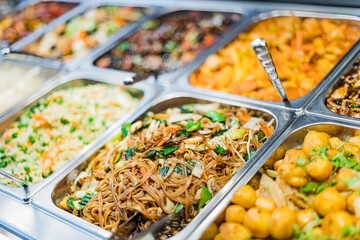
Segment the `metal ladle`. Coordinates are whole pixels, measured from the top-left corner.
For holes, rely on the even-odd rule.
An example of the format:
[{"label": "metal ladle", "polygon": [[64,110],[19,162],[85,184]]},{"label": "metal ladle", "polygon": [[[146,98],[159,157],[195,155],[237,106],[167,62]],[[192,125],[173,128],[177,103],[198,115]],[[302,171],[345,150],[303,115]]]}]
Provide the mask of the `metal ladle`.
[{"label": "metal ladle", "polygon": [[271,55],[268,48],[267,44],[265,40],[261,38],[257,38],[251,42],[251,46],[260,62],[277,91],[281,98],[283,102],[287,104],[288,103],[288,99],[283,86],[279,78]]}]

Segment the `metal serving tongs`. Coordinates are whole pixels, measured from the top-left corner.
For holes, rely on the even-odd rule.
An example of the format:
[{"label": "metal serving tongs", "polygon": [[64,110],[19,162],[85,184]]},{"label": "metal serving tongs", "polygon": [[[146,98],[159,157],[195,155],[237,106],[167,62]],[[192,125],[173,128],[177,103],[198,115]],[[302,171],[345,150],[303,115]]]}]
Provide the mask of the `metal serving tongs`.
[{"label": "metal serving tongs", "polygon": [[[134,235],[130,240],[155,240],[159,234],[161,234],[164,229],[168,226],[174,221],[177,221],[177,216],[179,216],[178,212],[173,212],[155,223],[151,225],[146,229]],[[124,240],[128,239],[127,235],[128,236],[134,233],[138,224],[142,217],[142,215],[137,211],[134,215],[125,222],[118,226],[118,229],[112,235],[108,240]]]},{"label": "metal serving tongs", "polygon": [[260,62],[277,91],[285,105],[288,105],[289,103],[285,90],[279,78],[271,55],[269,51],[268,46],[265,40],[261,38],[257,38],[251,42],[251,46]]},{"label": "metal serving tongs", "polygon": [[18,178],[7,172],[2,169],[0,169],[0,175],[1,175],[12,180],[13,181],[19,184],[23,187],[25,194],[24,198],[27,202],[29,194],[29,188],[28,190],[29,185],[25,183],[25,182]]}]

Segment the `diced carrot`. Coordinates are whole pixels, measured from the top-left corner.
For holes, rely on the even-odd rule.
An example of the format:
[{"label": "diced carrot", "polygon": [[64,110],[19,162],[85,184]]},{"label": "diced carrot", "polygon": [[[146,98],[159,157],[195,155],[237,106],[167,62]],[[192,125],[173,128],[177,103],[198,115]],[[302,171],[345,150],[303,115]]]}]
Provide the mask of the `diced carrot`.
[{"label": "diced carrot", "polygon": [[80,149],[77,147],[71,147],[70,146],[69,151],[76,151]]},{"label": "diced carrot", "polygon": [[[140,171],[143,177],[146,177],[144,176],[148,173],[147,172],[146,168],[142,167],[141,166]],[[146,183],[148,183],[148,179],[146,179]]]},{"label": "diced carrot", "polygon": [[81,183],[82,186],[85,182],[85,179],[83,178],[79,178],[79,182]]},{"label": "diced carrot", "polygon": [[32,114],[31,117],[36,120],[33,124],[32,126],[33,128],[37,128],[48,125],[49,123],[48,119],[44,116],[48,115],[48,113],[41,113],[37,114]]},{"label": "diced carrot", "polygon": [[166,143],[170,138],[171,137],[164,137],[157,145],[157,147],[159,147]]},{"label": "diced carrot", "polygon": [[51,130],[48,129],[45,131],[48,136],[52,138],[53,136],[54,138],[54,136]]},{"label": "diced carrot", "polygon": [[215,40],[215,37],[212,35],[205,35],[203,42],[203,43],[205,46],[209,46],[212,45]]},{"label": "diced carrot", "polygon": [[273,131],[273,130],[270,129],[267,124],[266,124],[262,122],[260,122],[260,124],[262,128],[262,129],[264,132],[267,138],[268,138],[272,135]]},{"label": "diced carrot", "polygon": [[8,130],[6,130],[4,138],[6,139],[4,140],[12,139],[12,135],[10,134]]},{"label": "diced carrot", "polygon": [[62,95],[51,95],[50,100],[51,101],[53,101],[62,97]]},{"label": "diced carrot", "polygon": [[170,115],[164,114],[156,114],[148,117],[150,118],[154,118],[158,119],[165,120],[170,118]]},{"label": "diced carrot", "polygon": [[[44,152],[40,155],[42,162],[42,168],[44,172],[48,171],[56,162],[56,160],[61,151],[60,147],[63,142],[63,139],[60,139],[58,142],[46,151]],[[51,162],[48,162],[49,161]]]},{"label": "diced carrot", "polygon": [[143,176],[144,177],[147,173],[146,169],[143,167],[142,168],[141,166],[140,171]]},{"label": "diced carrot", "polygon": [[109,101],[109,105],[112,106],[116,107],[119,106],[119,103],[115,101]]},{"label": "diced carrot", "polygon": [[102,116],[106,119],[110,117],[110,116],[114,114],[114,112],[109,112],[107,113],[106,113]]},{"label": "diced carrot", "polygon": [[166,131],[175,131],[180,130],[181,126],[182,125],[178,125],[174,126],[169,126],[164,129]]},{"label": "diced carrot", "polygon": [[85,31],[80,31],[76,37],[76,39],[86,40],[85,39],[87,35],[87,32]]},{"label": "diced carrot", "polygon": [[249,115],[238,115],[237,117],[241,120],[245,122],[248,122],[252,117]]},{"label": "diced carrot", "polygon": [[203,170],[203,174],[206,181],[207,184],[208,182],[208,176],[206,172],[205,167]]},{"label": "diced carrot", "polygon": [[212,146],[206,141],[204,141],[205,145],[210,149],[214,150],[216,148]]},{"label": "diced carrot", "polygon": [[147,213],[152,211],[156,211],[160,208],[158,207],[151,207],[147,209],[146,210]]}]

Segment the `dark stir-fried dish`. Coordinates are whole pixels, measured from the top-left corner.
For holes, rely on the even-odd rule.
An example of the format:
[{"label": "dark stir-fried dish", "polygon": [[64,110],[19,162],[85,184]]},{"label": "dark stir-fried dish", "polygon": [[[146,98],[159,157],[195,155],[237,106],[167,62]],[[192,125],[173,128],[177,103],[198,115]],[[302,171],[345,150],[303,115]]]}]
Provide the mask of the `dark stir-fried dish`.
[{"label": "dark stir-fried dish", "polygon": [[240,15],[231,13],[219,13],[200,11],[179,11],[165,15],[153,20],[144,23],[141,29],[127,39],[123,40],[115,47],[107,53],[95,61],[96,66],[116,69],[144,74],[156,72],[165,72],[175,70],[192,60],[203,50],[211,45],[217,40],[219,36],[230,28],[234,22],[240,20]]},{"label": "dark stir-fried dish", "polygon": [[354,136],[348,139],[341,139],[337,137],[331,136],[324,132],[310,131],[305,137],[301,149],[288,149],[282,159],[269,159],[265,165],[251,181],[248,185],[241,186],[233,195],[232,203],[205,232],[201,239],[205,240],[209,239],[220,240],[271,239],[324,240],[351,240],[360,239],[360,160],[360,136]]},{"label": "dark stir-fried dish", "polygon": [[339,84],[337,84],[337,87],[326,100],[327,107],[332,111],[339,114],[348,116],[353,117],[360,118],[360,78],[359,59],[357,59],[350,70],[347,74],[341,77]]},{"label": "dark stir-fried dish", "polygon": [[70,185],[69,194],[60,202],[59,206],[88,221],[110,231],[115,231],[119,225],[137,212],[142,214],[143,220],[138,222],[138,230],[142,230],[166,215],[178,211],[182,219],[161,238],[172,236],[190,221],[203,207],[229,180],[267,139],[272,133],[274,129],[273,119],[267,122],[258,111],[250,111],[244,108],[224,106],[215,104],[187,104],[179,108],[170,108],[163,112],[159,113],[148,112],[144,118],[132,124],[124,124],[120,132],[116,135],[101,149],[90,160],[88,167],[82,170]]},{"label": "dark stir-fried dish", "polygon": [[42,2],[28,7],[21,11],[17,13],[11,14],[6,16],[0,20],[0,40],[5,40],[11,43],[13,43],[24,37],[30,33],[34,31],[43,25],[48,23],[54,19],[65,13],[70,10],[77,5],[77,3],[57,2],[53,2]]}]

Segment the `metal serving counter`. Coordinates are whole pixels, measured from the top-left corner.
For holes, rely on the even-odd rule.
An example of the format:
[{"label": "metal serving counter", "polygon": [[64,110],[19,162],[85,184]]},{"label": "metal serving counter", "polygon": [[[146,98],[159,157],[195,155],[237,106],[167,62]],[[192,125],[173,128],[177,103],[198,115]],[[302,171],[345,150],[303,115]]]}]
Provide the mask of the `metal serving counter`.
[{"label": "metal serving counter", "polygon": [[[299,99],[291,100],[289,107],[280,102],[264,101],[226,93],[193,87],[189,82],[189,75],[201,65],[209,55],[217,52],[219,48],[227,44],[254,22],[274,16],[291,16],[345,19],[356,22],[360,21],[360,9],[343,7],[332,7],[301,4],[275,3],[264,3],[241,1],[203,1],[131,0],[115,0],[97,1],[81,1],[79,6],[21,40],[11,46],[11,50],[18,51],[28,44],[35,41],[45,33],[52,30],[91,7],[107,4],[138,6],[149,8],[149,12],[140,20],[121,29],[111,36],[107,42],[92,49],[83,57],[66,62],[62,62],[43,58],[13,54],[1,58],[5,60],[12,60],[49,68],[57,70],[57,74],[42,84],[38,91],[25,98],[0,115],[1,126],[6,126],[20,115],[25,107],[31,106],[41,97],[62,86],[71,86],[73,82],[80,81],[106,83],[121,85],[126,77],[133,77],[134,73],[96,67],[93,62],[100,56],[116,45],[120,40],[133,34],[145,21],[172,11],[188,9],[241,13],[241,20],[230,30],[221,36],[219,40],[202,52],[193,60],[178,70],[160,75],[157,80],[153,76],[132,86],[143,91],[144,95],[139,105],[124,116],[86,147],[74,158],[68,161],[63,167],[41,182],[31,185],[27,194],[23,189],[0,185],[0,226],[19,237],[29,239],[107,239],[112,233],[73,215],[57,207],[54,202],[58,203],[57,189],[60,184],[74,179],[74,172],[93,154],[115,135],[123,123],[134,121],[151,108],[176,107],[179,103],[200,102],[215,102],[254,109],[264,112],[275,119],[276,128],[273,134],[231,179],[225,186],[188,225],[171,239],[198,239],[213,220],[223,211],[230,201],[233,193],[239,186],[248,182],[277,148],[286,140],[288,136],[315,125],[340,126],[356,129],[360,129],[360,120],[335,114],[326,108],[325,97],[328,91],[346,71],[360,52],[360,42],[356,43],[313,90]],[[32,1],[23,3],[18,9],[36,3]]]}]

